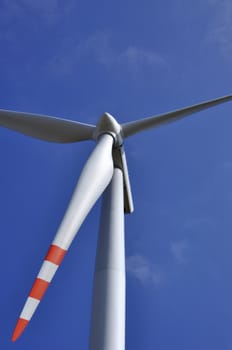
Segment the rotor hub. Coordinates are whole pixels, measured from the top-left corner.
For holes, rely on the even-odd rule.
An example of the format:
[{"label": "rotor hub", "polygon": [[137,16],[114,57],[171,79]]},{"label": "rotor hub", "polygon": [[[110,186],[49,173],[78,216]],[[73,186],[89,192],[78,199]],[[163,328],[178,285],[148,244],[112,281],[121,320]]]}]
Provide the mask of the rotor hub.
[{"label": "rotor hub", "polygon": [[103,134],[109,134],[113,137],[114,141],[114,146],[117,147],[121,146],[123,143],[123,139],[120,125],[113,116],[106,112],[101,116],[97,125],[94,133],[94,137],[96,140]]}]

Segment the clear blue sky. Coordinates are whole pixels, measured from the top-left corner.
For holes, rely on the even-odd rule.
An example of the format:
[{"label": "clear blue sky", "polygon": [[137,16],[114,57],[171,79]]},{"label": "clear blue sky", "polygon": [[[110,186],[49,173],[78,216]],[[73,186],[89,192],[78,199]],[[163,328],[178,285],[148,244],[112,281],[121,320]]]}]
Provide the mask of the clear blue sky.
[{"label": "clear blue sky", "polygon": [[[0,5],[0,108],[52,115],[94,124],[105,110],[109,112],[121,123],[185,106],[232,92],[232,4],[230,0],[171,0],[83,1],[65,0],[13,1],[1,0]],[[125,143],[135,205],[135,214],[126,217],[127,282],[127,350],[211,349],[230,350],[232,346],[232,214],[232,102],[173,124],[128,139]],[[0,266],[1,283],[0,294],[0,348],[6,350],[76,349],[87,350],[93,273],[100,206],[99,202],[87,218],[36,313],[22,337],[14,344],[9,340],[28,293],[62,217],[82,167],[94,144],[90,142],[65,145],[46,143],[1,128],[0,133],[0,223],[1,243]]]}]

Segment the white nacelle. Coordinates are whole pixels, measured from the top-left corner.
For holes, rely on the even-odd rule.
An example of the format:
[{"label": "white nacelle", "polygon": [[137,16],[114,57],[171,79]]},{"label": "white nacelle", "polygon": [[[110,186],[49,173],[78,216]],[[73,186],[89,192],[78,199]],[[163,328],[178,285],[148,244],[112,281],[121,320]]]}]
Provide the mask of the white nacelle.
[{"label": "white nacelle", "polygon": [[105,134],[109,134],[113,137],[114,141],[113,149],[112,153],[114,165],[115,168],[120,168],[123,173],[124,195],[124,213],[132,213],[134,209],[130,183],[129,178],[127,165],[125,153],[124,149],[123,144],[122,130],[120,125],[113,116],[106,112],[105,112],[100,119],[96,127],[94,134],[94,139],[98,139],[101,135]]}]

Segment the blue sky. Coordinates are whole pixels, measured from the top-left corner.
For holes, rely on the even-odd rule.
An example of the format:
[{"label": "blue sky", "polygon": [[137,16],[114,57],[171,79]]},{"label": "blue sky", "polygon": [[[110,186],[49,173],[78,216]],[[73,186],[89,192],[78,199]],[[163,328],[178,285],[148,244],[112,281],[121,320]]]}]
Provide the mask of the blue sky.
[{"label": "blue sky", "polygon": [[[232,61],[232,4],[230,0],[187,0],[101,1],[95,2],[66,0],[14,1],[0,0],[0,84],[1,108],[45,114],[95,124],[103,111],[109,111],[120,123],[156,114],[231,93]],[[173,124],[135,136],[125,141],[135,207],[134,214],[126,217],[127,283],[126,350],[207,349],[231,350],[232,346],[232,257],[231,253],[232,237],[232,155],[231,122],[232,104],[228,103]],[[1,285],[0,292],[0,345],[1,349],[88,349],[88,339],[92,283],[100,206],[99,202],[88,216],[39,308],[22,337],[13,345],[10,340],[13,329],[31,286],[63,215],[81,169],[94,144],[88,142],[66,145],[53,144],[29,138],[8,130],[0,129],[0,211],[1,215],[0,228],[2,243],[0,262]]]}]

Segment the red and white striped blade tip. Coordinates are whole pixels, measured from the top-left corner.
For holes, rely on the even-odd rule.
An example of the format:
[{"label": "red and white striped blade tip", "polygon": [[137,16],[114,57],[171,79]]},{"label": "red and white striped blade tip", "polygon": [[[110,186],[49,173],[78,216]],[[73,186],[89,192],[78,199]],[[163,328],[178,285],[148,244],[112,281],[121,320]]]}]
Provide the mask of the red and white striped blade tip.
[{"label": "red and white striped blade tip", "polygon": [[11,339],[13,342],[17,340],[21,335],[25,329],[29,322],[30,321],[20,318],[19,318],[15,328]]},{"label": "red and white striped blade tip", "polygon": [[45,260],[33,285],[26,302],[17,323],[12,337],[12,341],[16,341],[20,336],[26,327],[37,308],[52,279],[54,274],[55,274],[56,270],[61,263],[67,251],[55,245],[51,245],[45,258]]}]

